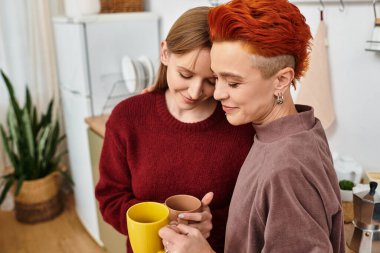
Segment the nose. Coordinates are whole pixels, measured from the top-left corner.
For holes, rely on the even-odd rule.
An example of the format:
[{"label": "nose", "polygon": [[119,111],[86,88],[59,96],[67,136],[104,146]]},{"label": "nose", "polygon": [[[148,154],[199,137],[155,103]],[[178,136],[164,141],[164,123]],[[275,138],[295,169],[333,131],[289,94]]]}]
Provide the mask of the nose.
[{"label": "nose", "polygon": [[220,100],[218,101],[224,100],[228,98],[228,94],[226,90],[226,86],[222,81],[218,79],[215,84],[215,88],[214,93],[213,95],[215,100]]},{"label": "nose", "polygon": [[195,100],[199,98],[202,95],[203,91],[203,85],[201,80],[197,81],[195,81],[190,85],[188,89],[188,93],[191,99]]}]

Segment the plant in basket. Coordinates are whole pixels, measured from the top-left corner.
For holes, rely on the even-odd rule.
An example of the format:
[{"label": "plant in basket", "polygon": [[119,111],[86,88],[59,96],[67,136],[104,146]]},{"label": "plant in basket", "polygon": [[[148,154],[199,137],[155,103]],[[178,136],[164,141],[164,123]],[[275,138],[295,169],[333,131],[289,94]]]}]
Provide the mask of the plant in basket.
[{"label": "plant in basket", "polygon": [[353,200],[353,195],[352,190],[354,186],[355,186],[353,182],[349,180],[342,180],[338,182],[340,183],[339,184],[342,201],[347,201],[349,202]]},{"label": "plant in basket", "polygon": [[66,152],[57,153],[58,147],[65,137],[60,135],[60,129],[58,121],[53,119],[52,111],[53,105],[53,98],[49,104],[46,113],[40,116],[36,108],[33,104],[28,87],[26,88],[25,99],[25,103],[23,107],[20,106],[15,96],[12,83],[1,69],[1,74],[9,94],[9,107],[7,112],[6,127],[0,124],[2,144],[12,166],[11,172],[1,176],[0,183],[3,187],[0,193],[0,205],[4,200],[7,193],[12,189],[14,190],[16,219],[25,223],[34,223],[51,219],[58,215],[63,209],[63,205],[60,199],[60,187],[61,185],[60,174],[71,183],[73,182],[64,167],[60,162],[62,157]]}]

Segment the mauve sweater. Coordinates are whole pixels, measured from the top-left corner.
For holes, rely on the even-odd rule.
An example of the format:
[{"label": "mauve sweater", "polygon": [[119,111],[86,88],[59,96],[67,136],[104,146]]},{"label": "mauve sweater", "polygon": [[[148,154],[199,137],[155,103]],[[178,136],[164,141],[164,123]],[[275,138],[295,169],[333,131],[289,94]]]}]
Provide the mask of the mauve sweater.
[{"label": "mauve sweater", "polygon": [[256,132],[254,143],[240,172],[231,202],[227,226],[225,253],[252,253],[256,252],[285,253],[306,253],[314,252],[327,253],[331,252],[338,253],[345,251],[342,212],[338,182],[333,166],[328,143],[320,121],[314,117],[313,109],[307,106],[297,106],[298,114],[284,117],[264,125],[254,125]]},{"label": "mauve sweater", "polygon": [[[208,192],[214,192],[214,198],[210,206],[213,217],[213,227],[209,241],[217,252],[223,252],[225,229],[230,201],[238,173],[253,142],[254,131],[251,124],[238,127],[231,126],[227,121],[219,103],[213,114],[206,120],[195,123],[184,123],[177,120],[169,113],[163,92],[156,92],[136,96],[126,99],[115,107],[106,125],[106,132],[100,160],[100,179],[96,187],[95,192],[104,220],[110,224],[121,233],[127,234],[125,213],[129,207],[141,201],[152,201],[163,202],[168,197],[175,194],[192,194],[200,199]],[[128,252],[132,252],[128,240],[127,244]]]}]

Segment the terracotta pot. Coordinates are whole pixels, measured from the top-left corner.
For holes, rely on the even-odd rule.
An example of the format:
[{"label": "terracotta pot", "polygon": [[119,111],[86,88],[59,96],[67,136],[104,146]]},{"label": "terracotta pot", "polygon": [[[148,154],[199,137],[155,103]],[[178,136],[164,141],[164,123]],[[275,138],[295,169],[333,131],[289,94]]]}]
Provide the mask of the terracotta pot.
[{"label": "terracotta pot", "polygon": [[22,185],[18,194],[15,198],[15,212],[17,220],[23,223],[35,223],[52,219],[61,213],[63,209],[60,193],[60,187],[61,185],[59,172],[53,172],[43,178],[34,180],[25,180]]}]

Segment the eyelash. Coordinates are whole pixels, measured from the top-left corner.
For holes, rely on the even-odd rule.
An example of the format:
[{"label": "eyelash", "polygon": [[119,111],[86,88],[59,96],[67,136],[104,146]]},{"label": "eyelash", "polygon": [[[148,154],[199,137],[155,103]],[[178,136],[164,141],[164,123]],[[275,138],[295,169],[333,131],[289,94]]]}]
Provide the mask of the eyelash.
[{"label": "eyelash", "polygon": [[228,83],[228,86],[232,88],[237,88],[239,85],[239,83]]},{"label": "eyelash", "polygon": [[179,74],[180,76],[185,79],[189,79],[193,76],[186,76],[180,73]]},{"label": "eyelash", "polygon": [[210,84],[208,85],[215,86],[216,82],[213,82],[209,80],[206,81]]},{"label": "eyelash", "polygon": [[[238,88],[240,84],[241,83],[227,83],[229,87],[234,88]],[[215,83],[219,82],[218,81],[218,77],[216,75],[215,77]]]}]

